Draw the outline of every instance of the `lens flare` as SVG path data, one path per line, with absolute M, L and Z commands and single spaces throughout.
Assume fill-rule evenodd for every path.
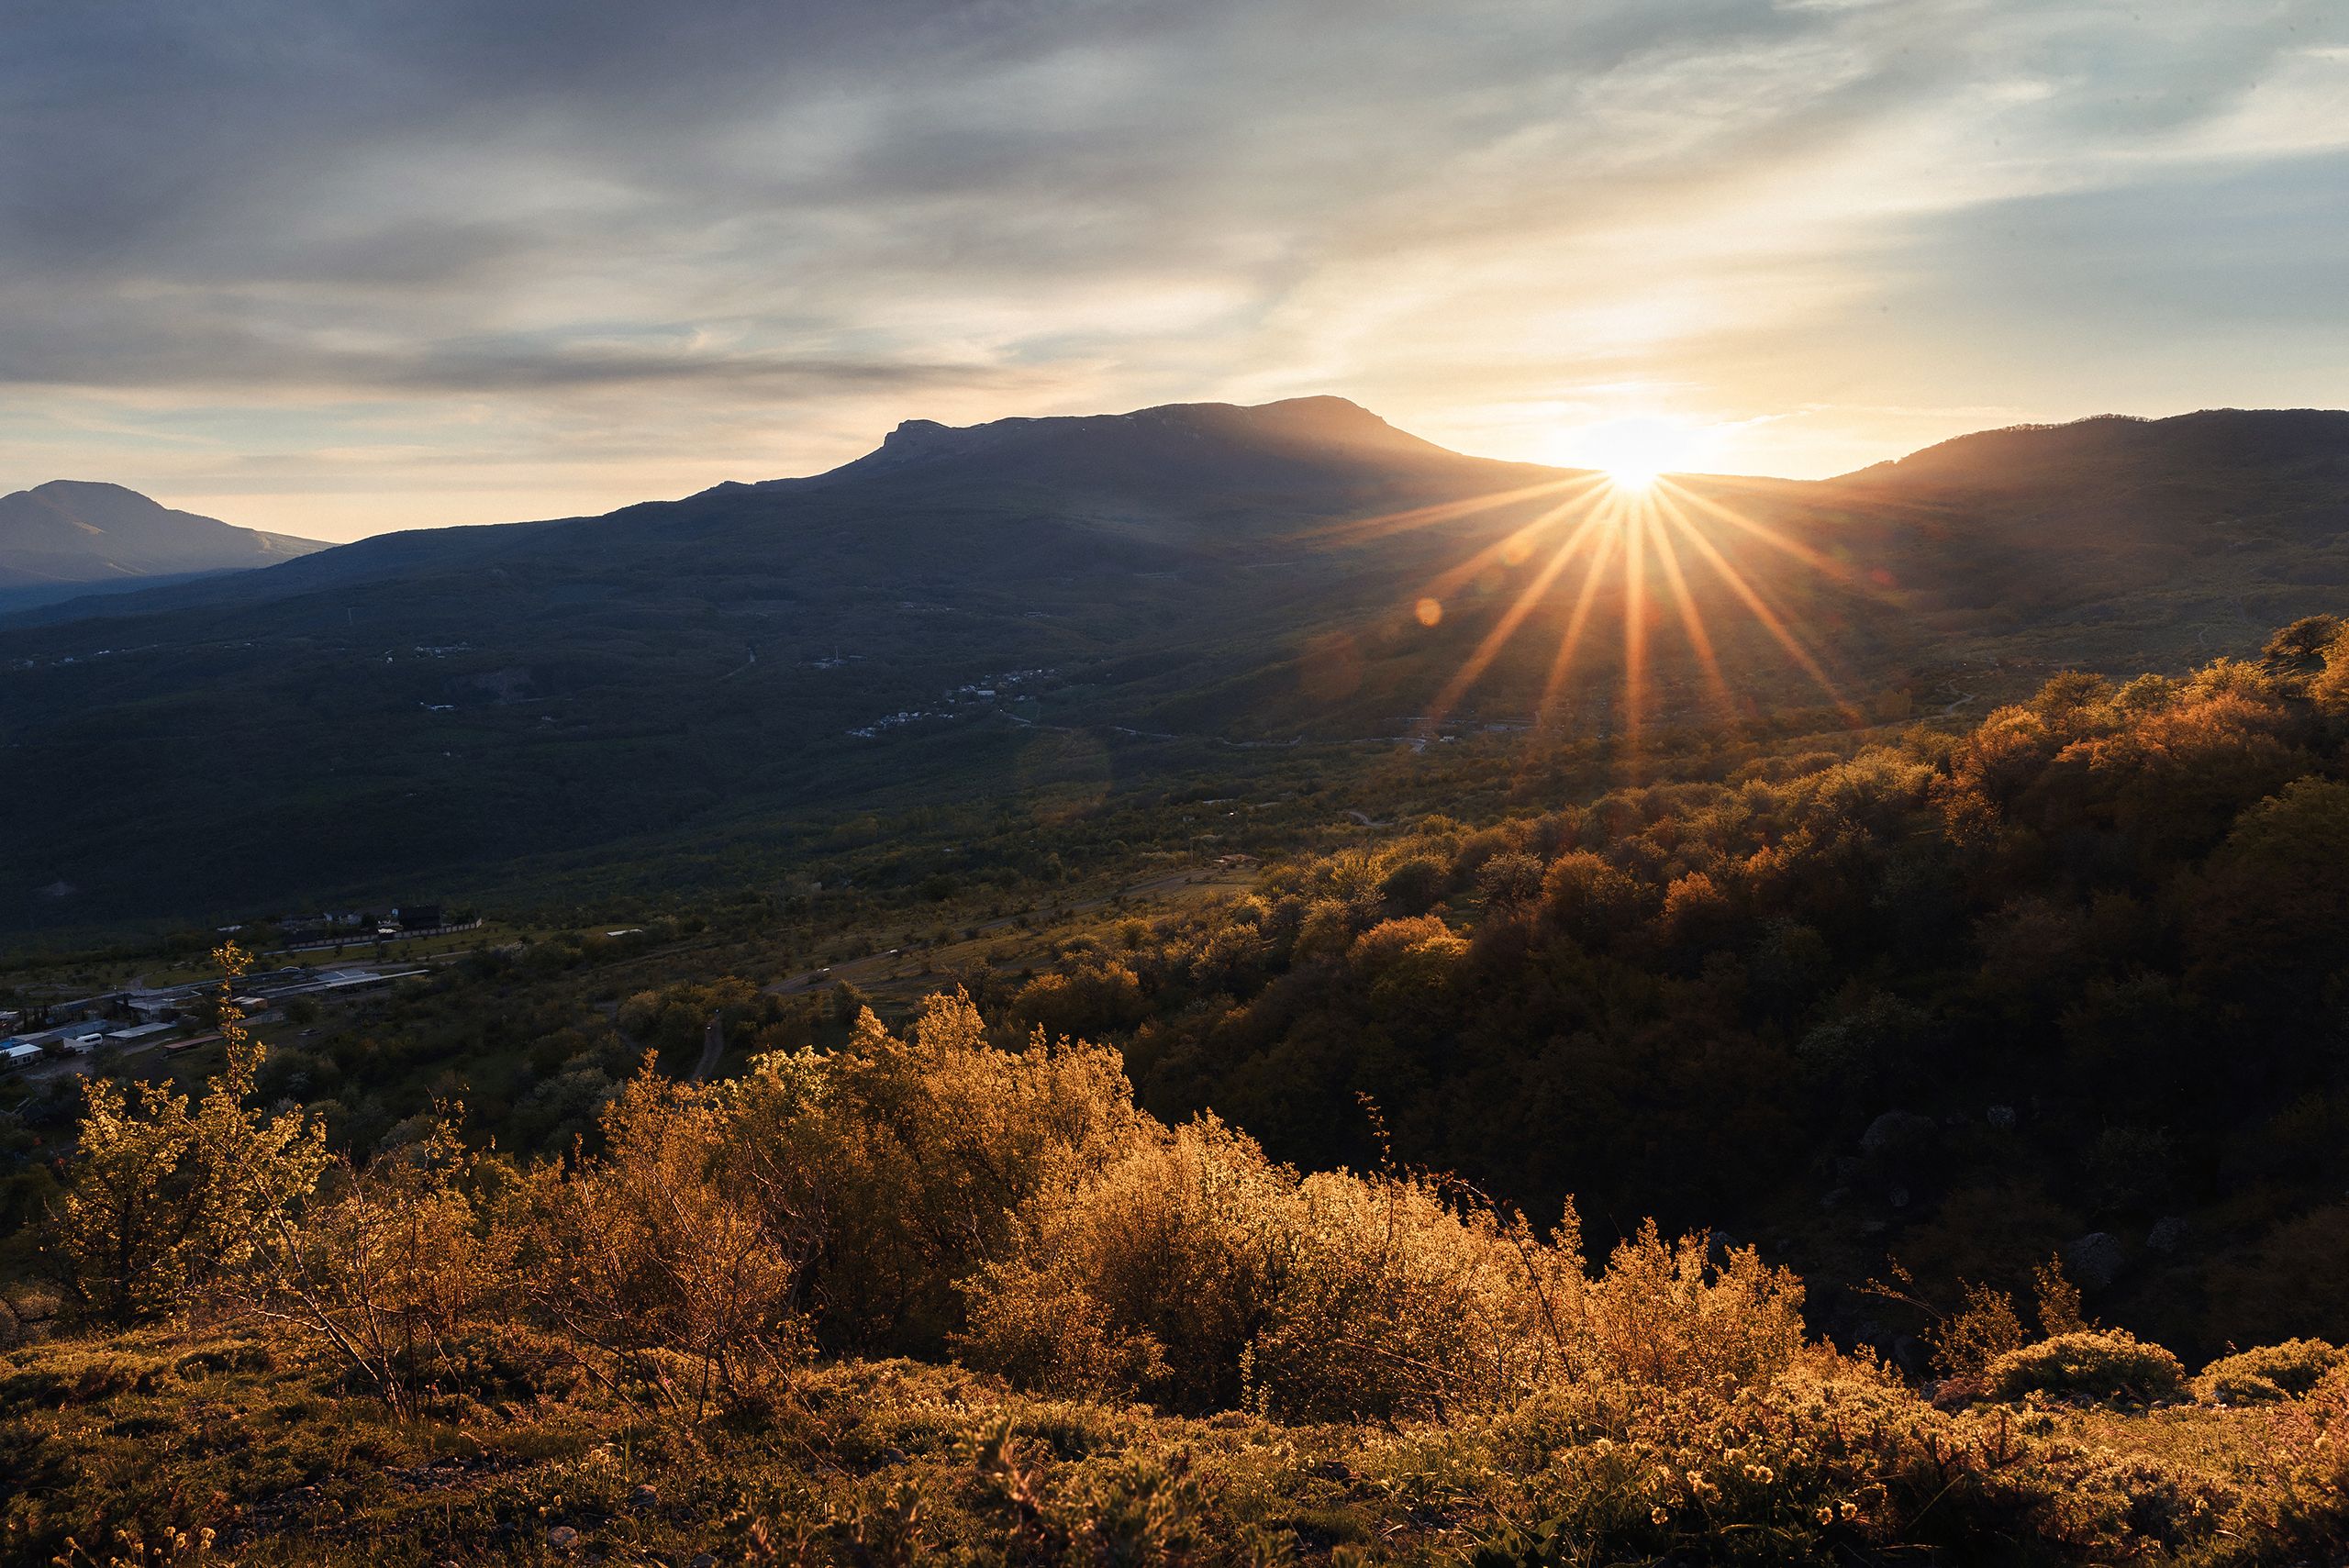
M 1419 729 L 1430 737 L 1471 694 L 1514 639 L 1553 627 L 1558 639 L 1532 718 L 1545 728 L 1564 717 L 1575 662 L 1596 612 L 1605 604 L 1620 613 L 1621 690 L 1613 706 L 1624 754 L 1636 768 L 1644 728 L 1676 709 L 1671 685 L 1657 685 L 1657 656 L 1675 641 L 1686 657 L 1695 696 L 1725 722 L 1737 723 L 1740 706 L 1731 681 L 1770 646 L 1853 723 L 1860 718 L 1773 595 L 1735 552 L 1831 579 L 1857 592 L 1876 595 L 1870 574 L 1711 495 L 1700 495 L 1662 473 L 1672 451 L 1685 451 L 1687 431 L 1667 421 L 1613 421 L 1603 473 L 1371 518 L 1333 530 L 1356 539 L 1459 520 L 1542 496 L 1550 500 L 1537 517 L 1471 549 L 1406 599 L 1419 625 L 1433 628 L 1474 585 L 1523 566 L 1528 571 L 1459 668 L 1443 683 Z M 1749 627 L 1753 633 L 1724 647 L 1721 635 L 1728 627 Z

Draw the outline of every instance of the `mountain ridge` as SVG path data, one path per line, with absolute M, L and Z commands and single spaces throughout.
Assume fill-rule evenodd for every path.
M 1682 476 L 1654 495 L 1674 518 L 1614 532 L 1652 557 L 1638 616 L 1620 569 L 1575 621 L 1585 565 L 1563 556 L 1566 531 L 1604 495 L 1591 474 L 1450 453 L 1339 399 L 1208 405 L 954 428 L 911 422 L 865 457 L 804 479 L 727 484 L 597 517 L 387 534 L 262 570 L 18 616 L 0 627 L 0 716 L 15 746 L 0 806 L 49 828 L 39 841 L 0 846 L 0 926 L 132 913 L 164 889 L 106 866 L 168 859 L 181 883 L 228 906 L 272 888 L 353 889 L 740 822 L 1017 788 L 1041 736 L 1091 736 L 1100 767 L 1130 786 L 1174 762 L 1118 752 L 1154 737 L 1196 770 L 1231 766 L 1230 745 L 1389 746 L 1440 724 L 1607 738 L 1809 708 L 1892 717 L 2001 698 L 2057 667 L 2165 671 L 2254 651 L 2273 627 L 2349 602 L 2349 417 L 2247 414 L 2165 456 L 2160 421 L 2007 434 L 1907 471 L 1820 482 Z M 941 693 L 1001 689 L 1011 672 L 1035 672 L 1010 698 L 957 705 Z M 137 706 L 143 746 L 108 717 Z M 1570 680 L 1555 657 L 1579 628 Z

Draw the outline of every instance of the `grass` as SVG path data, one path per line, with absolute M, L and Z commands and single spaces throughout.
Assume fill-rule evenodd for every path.
M 2265 1453 L 2276 1413 L 2184 1405 L 2132 1413 L 2032 1402 L 1944 1418 L 1863 1377 L 1715 1399 L 1573 1397 L 1448 1425 L 1283 1425 L 1241 1412 L 1190 1419 L 1110 1401 L 1036 1397 L 961 1367 L 854 1360 L 807 1368 L 768 1408 L 696 1429 L 644 1420 L 557 1371 L 518 1376 L 537 1346 L 484 1347 L 473 1375 L 409 1422 L 351 1393 L 336 1368 L 256 1333 L 217 1329 L 46 1340 L 0 1354 L 0 1462 L 15 1482 L 0 1507 L 0 1556 L 13 1562 L 287 1564 L 597 1562 L 2165 1562 L 2202 1566 L 2297 1560 L 2240 1528 L 2275 1501 L 2277 1482 Z
M 1345 1429 L 1290 1429 L 1241 1416 L 1186 1421 L 1096 1402 L 1030 1398 L 970 1373 L 903 1362 L 842 1363 L 809 1373 L 763 1429 L 681 1432 L 579 1399 L 485 1386 L 447 1397 L 433 1417 L 406 1424 L 341 1389 L 336 1371 L 249 1335 L 150 1332 L 106 1343 L 57 1340 L 0 1355 L 0 1453 L 18 1483 L 7 1499 L 0 1557 L 42 1561 L 72 1540 L 94 1561 L 278 1563 L 543 1562 L 572 1555 L 681 1564 L 705 1551 L 725 1561 L 958 1561 L 985 1542 L 1055 1533 L 1087 1538 L 1101 1561 L 1161 1561 L 1185 1541 L 1205 1561 L 1275 1560 L 1283 1549 L 1319 1558 L 1342 1541 L 1378 1540 L 1386 1561 L 1440 1561 L 1457 1551 L 1474 1514 L 1414 1508 L 1356 1473 L 1365 1434 Z M 213 1555 L 192 1549 L 211 1529 Z

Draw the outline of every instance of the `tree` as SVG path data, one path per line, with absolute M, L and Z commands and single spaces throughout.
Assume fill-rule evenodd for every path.
M 197 1103 L 165 1085 L 141 1083 L 129 1089 L 103 1077 L 89 1083 L 75 1156 L 62 1200 L 51 1212 L 51 1258 L 83 1308 L 118 1325 L 173 1314 L 248 1262 L 264 1225 L 307 1196 L 328 1162 L 322 1127 L 299 1111 L 268 1118 L 248 1104 L 264 1048 L 241 1026 L 242 1015 L 231 999 L 236 980 L 250 969 L 250 957 L 231 942 L 214 953 L 223 971 L 221 1020 L 228 1062 Z

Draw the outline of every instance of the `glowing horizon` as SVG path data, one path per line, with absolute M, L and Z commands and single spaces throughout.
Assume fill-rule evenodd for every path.
M 1674 472 L 1820 479 L 1986 427 L 2223 406 L 2337 406 L 2349 325 L 2336 300 L 2349 228 L 2349 9 L 2301 0 L 2257 8 L 1999 0 L 1963 7 L 1815 3 L 1588 8 L 1503 0 L 1436 19 L 1406 0 L 1152 6 L 1050 0 L 1018 6 L 574 3 L 556 19 L 507 7 L 190 0 L 172 7 L 35 6 L 0 62 L 0 491 L 61 478 L 107 480 L 234 523 L 332 541 L 393 529 L 597 513 L 719 483 L 819 473 L 870 450 L 902 418 L 953 423 L 1334 392 L 1441 445 L 1482 457 L 1609 470 L 1634 485 Z

